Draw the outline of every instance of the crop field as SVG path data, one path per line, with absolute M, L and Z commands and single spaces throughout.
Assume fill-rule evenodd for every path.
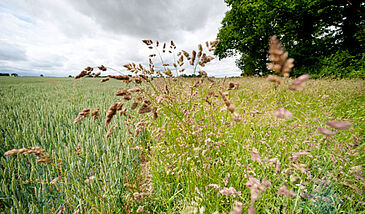
M 37 77 L 1 77 L 0 82 L 0 151 L 1 155 L 0 176 L 0 212 L 8 213 L 231 213 L 250 212 L 269 213 L 361 213 L 365 210 L 364 149 L 365 82 L 361 80 L 308 80 L 303 91 L 288 90 L 288 86 L 294 79 L 286 78 L 283 84 L 278 86 L 264 78 L 255 77 L 218 79 L 214 78 L 160 78 L 140 84 L 122 82 L 114 79 L 101 84 L 99 79 L 85 78 L 81 79 Z M 121 89 L 129 89 L 138 86 L 141 91 L 131 90 L 135 94 L 143 94 L 144 101 L 134 95 L 130 101 L 114 94 Z M 106 125 L 113 103 L 124 104 Z M 82 112 L 83 108 L 100 109 L 98 118 Z

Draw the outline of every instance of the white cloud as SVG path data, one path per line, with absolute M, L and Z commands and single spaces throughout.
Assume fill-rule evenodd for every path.
M 196 1 L 190 0 L 183 3 L 179 1 L 165 1 L 159 0 L 149 1 L 149 5 L 144 1 L 73 1 L 69 0 L 59 1 L 35 0 L 31 1 L 19 0 L 5 0 L 5 3 L 0 3 L 0 58 L 0 71 L 17 72 L 22 75 L 37 75 L 42 74 L 52 76 L 62 76 L 75 75 L 87 66 L 95 66 L 103 64 L 112 67 L 122 69 L 122 65 L 130 62 L 147 63 L 147 57 L 150 51 L 140 40 L 145 39 L 174 40 L 179 50 L 183 49 L 189 51 L 196 48 L 199 43 L 215 39 L 226 8 L 223 1 Z M 221 61 L 217 59 L 203 69 L 210 75 L 220 76 L 231 75 L 239 75 L 241 71 L 234 65 L 234 59 L 226 59 Z

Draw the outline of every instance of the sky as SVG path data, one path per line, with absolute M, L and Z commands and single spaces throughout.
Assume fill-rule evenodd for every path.
M 199 43 L 215 40 L 225 13 L 229 9 L 222 0 L 114 0 L 1 0 L 0 6 L 0 73 L 16 73 L 22 76 L 27 75 L 61 76 L 76 75 L 86 67 L 102 65 L 114 68 L 125 74 L 129 73 L 121 66 L 132 62 L 148 65 L 148 55 L 154 53 L 141 42 L 142 39 L 150 39 L 154 41 L 167 42 L 173 40 L 179 50 L 185 50 L 189 52 L 197 48 Z M 220 60 L 216 58 L 202 69 L 212 76 L 220 77 L 229 76 L 237 76 L 241 73 L 235 64 L 235 57 Z M 164 62 L 169 62 L 173 59 L 171 55 L 163 55 Z M 191 73 L 192 69 L 187 69 L 187 74 Z M 155 64 L 159 63 L 156 57 Z M 107 71 L 113 75 L 113 71 Z

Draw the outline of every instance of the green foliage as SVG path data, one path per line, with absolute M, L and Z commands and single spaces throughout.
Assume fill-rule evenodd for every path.
M 236 0 L 226 0 L 227 5 L 231 7 L 222 21 L 222 27 L 216 37 L 221 41 L 217 46 L 215 53 L 219 58 L 223 58 L 234 55 L 240 54 L 241 58 L 236 63 L 242 70 L 244 75 L 263 74 L 271 73 L 265 67 L 267 60 L 267 49 L 270 36 L 277 35 L 280 39 L 285 47 L 289 52 L 290 57 L 295 58 L 295 65 L 300 71 L 304 67 L 319 63 L 322 58 L 327 58 L 341 50 L 348 51 L 353 57 L 364 52 L 361 46 L 364 42 L 363 37 L 362 27 L 365 23 L 363 17 L 364 4 L 359 1 L 323 0 L 293 0 L 289 1 L 269 0 L 252 0 L 248 1 Z
M 294 67 L 293 74 L 295 75 L 299 75 L 303 73 L 309 73 L 314 78 L 321 78 L 325 77 L 336 78 L 358 78 L 365 79 L 365 54 L 363 53 L 356 56 L 351 55 L 348 51 L 337 51 L 336 53 L 326 57 L 320 57 L 319 62 L 311 66 L 303 67 L 298 69 Z

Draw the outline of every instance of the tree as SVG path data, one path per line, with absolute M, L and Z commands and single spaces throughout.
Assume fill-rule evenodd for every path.
M 280 39 L 292 58 L 294 58 L 296 68 L 312 65 L 318 63 L 320 58 L 324 56 L 329 56 L 340 50 L 345 50 L 354 55 L 364 53 L 362 48 L 364 35 L 363 27 L 365 23 L 363 17 L 365 4 L 358 0 L 289 0 L 285 1 L 279 0 L 224 0 L 231 9 L 227 12 L 222 22 L 222 26 L 217 36 L 220 41 L 216 48 L 215 53 L 220 59 L 237 54 L 241 54 L 241 58 L 236 61 L 237 66 L 242 70 L 244 75 L 265 74 L 269 72 L 266 66 L 268 57 L 267 52 L 269 38 L 273 35 L 277 35 Z
M 16 73 L 12 73 L 11 76 L 16 77 L 18 77 L 18 74 Z

